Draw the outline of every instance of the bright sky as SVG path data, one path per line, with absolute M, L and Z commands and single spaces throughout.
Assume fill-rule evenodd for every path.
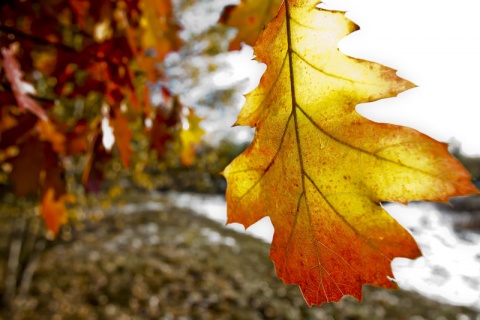
M 402 94 L 395 98 L 362 105 L 356 108 L 361 114 L 375 121 L 392 123 L 409 126 L 444 142 L 451 142 L 453 138 L 461 143 L 463 153 L 471 155 L 480 155 L 480 30 L 478 23 L 480 16 L 480 0 L 343 0 L 326 0 L 324 5 L 329 8 L 346 10 L 348 17 L 362 28 L 340 42 L 339 48 L 348 55 L 381 63 L 398 70 L 399 75 L 415 83 L 418 87 Z M 245 48 L 243 54 L 230 57 L 232 64 L 237 66 L 235 72 L 248 76 L 259 73 L 255 68 L 255 64 L 249 62 L 251 51 Z M 237 61 L 243 61 L 240 67 Z

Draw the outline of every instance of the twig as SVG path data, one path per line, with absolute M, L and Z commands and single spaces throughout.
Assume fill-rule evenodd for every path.
M 3 299 L 5 305 L 9 306 L 15 296 L 16 292 L 17 278 L 19 266 L 20 255 L 22 246 L 23 238 L 23 234 L 25 229 L 26 221 L 25 217 L 20 216 L 15 219 L 14 224 L 10 249 L 8 257 L 7 265 L 7 269 L 5 279 L 5 291 Z
M 29 34 L 23 32 L 17 29 L 9 27 L 4 25 L 0 25 L 0 31 L 3 32 L 15 35 L 16 36 L 32 42 L 35 43 L 47 46 L 56 48 L 56 49 L 75 54 L 78 54 L 79 52 L 73 48 L 70 47 L 61 43 L 55 42 L 50 41 L 46 39 Z
M 29 260 L 28 261 L 22 277 L 18 292 L 17 298 L 20 302 L 28 294 L 32 281 L 34 275 L 38 267 L 40 259 L 41 254 L 46 246 L 46 238 L 40 238 L 35 244 L 34 248 L 32 252 L 29 256 Z

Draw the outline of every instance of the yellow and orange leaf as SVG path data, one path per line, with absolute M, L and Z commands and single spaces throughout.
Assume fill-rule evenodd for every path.
M 237 50 L 241 49 L 241 43 L 243 42 L 251 46 L 253 46 L 257 40 L 265 24 L 273 18 L 277 12 L 283 0 L 264 0 L 260 1 L 256 0 L 242 0 L 241 4 L 226 6 L 220 18 L 220 22 L 228 26 L 234 27 L 238 29 L 238 32 L 236 36 L 230 43 L 229 50 Z
M 318 0 L 288 0 L 283 3 L 278 14 L 266 27 L 256 44 L 255 53 L 259 61 L 267 64 L 267 71 L 261 80 L 259 87 L 249 94 L 236 124 L 256 127 L 255 137 L 249 148 L 226 168 L 224 174 L 227 180 L 228 223 L 238 222 L 247 227 L 268 215 L 275 229 L 270 257 L 274 262 L 277 274 L 285 283 L 299 285 L 306 300 L 309 305 L 340 300 L 346 294 L 361 300 L 362 284 L 369 284 L 394 289 L 397 285 L 392 280 L 391 261 L 396 257 L 416 258 L 421 254 L 412 236 L 383 210 L 380 204 L 384 200 L 405 203 L 412 200 L 446 201 L 449 197 L 477 193 L 466 170 L 448 153 L 447 146 L 409 128 L 373 122 L 364 118 L 354 110 L 357 104 L 395 96 L 415 85 L 396 76 L 396 71 L 381 65 L 344 56 L 337 48 L 338 41 L 358 28 L 340 12 L 332 12 L 317 8 Z

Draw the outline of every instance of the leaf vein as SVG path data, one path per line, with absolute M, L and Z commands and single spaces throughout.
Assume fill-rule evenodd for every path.
M 382 256 L 389 261 L 391 261 L 391 259 L 387 256 L 374 244 L 368 239 L 363 236 L 343 215 L 330 203 L 318 186 L 311 178 L 306 172 L 305 174 L 304 174 L 307 178 L 313 185 L 322 198 L 323 198 L 328 205 L 339 218 L 361 239 L 362 239 L 367 243 L 369 247 L 378 251 L 381 255 Z
M 260 182 L 269 171 L 270 167 L 272 166 L 276 159 L 279 153 L 282 148 L 281 148 L 285 139 L 286 134 L 291 118 L 292 120 L 292 115 L 290 115 L 286 123 L 286 125 L 281 139 L 280 144 L 271 160 L 267 166 L 262 173 L 258 180 L 240 197 L 239 198 L 237 202 L 239 202 L 259 184 Z

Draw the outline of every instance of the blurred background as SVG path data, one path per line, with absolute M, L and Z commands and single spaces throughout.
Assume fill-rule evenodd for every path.
M 87 193 L 81 182 L 86 159 L 65 162 L 68 189 L 77 198 L 68 207 L 69 222 L 61 227 L 54 240 L 39 217 L 38 198 L 18 197 L 7 180 L 8 166 L 2 165 L 1 181 L 0 228 L 0 291 L 1 297 L 0 318 L 15 319 L 436 319 L 480 320 L 480 197 L 453 198 L 450 204 L 412 203 L 408 205 L 384 204 L 385 209 L 414 235 L 424 255 L 417 260 L 397 259 L 392 264 L 401 291 L 389 291 L 366 286 L 362 303 L 348 297 L 338 303 L 308 308 L 297 287 L 285 285 L 276 278 L 272 262 L 268 258 L 273 229 L 267 217 L 247 230 L 236 224 L 226 226 L 225 181 L 220 173 L 226 165 L 245 149 L 253 136 L 252 128 L 231 127 L 245 99 L 243 95 L 256 87 L 266 66 L 253 61 L 253 48 L 244 44 L 239 51 L 228 52 L 229 41 L 237 34 L 235 29 L 217 23 L 224 6 L 239 2 L 223 0 L 174 0 L 174 16 L 181 28 L 182 46 L 154 65 L 163 79 L 149 84 L 151 103 L 161 105 L 172 96 L 189 109 L 200 120 L 201 140 L 195 142 L 194 155 L 187 165 L 180 156 L 182 146 L 173 138 L 161 159 L 143 137 L 143 125 L 131 124 L 132 136 L 130 165 L 126 168 L 121 157 L 109 159 L 102 169 L 104 178 L 95 193 Z M 476 23 L 480 5 L 472 0 L 447 1 L 331 0 L 320 5 L 327 8 L 346 10 L 348 17 L 362 27 L 338 45 L 344 54 L 381 63 L 399 70 L 398 74 L 419 86 L 394 98 L 358 106 L 357 110 L 369 119 L 412 127 L 450 145 L 450 150 L 470 171 L 474 182 L 480 178 L 479 118 L 480 42 Z M 116 141 L 108 126 L 103 131 L 103 145 Z M 184 130 L 195 123 L 183 120 L 180 125 Z M 10 33 L 0 28 L 4 36 Z

